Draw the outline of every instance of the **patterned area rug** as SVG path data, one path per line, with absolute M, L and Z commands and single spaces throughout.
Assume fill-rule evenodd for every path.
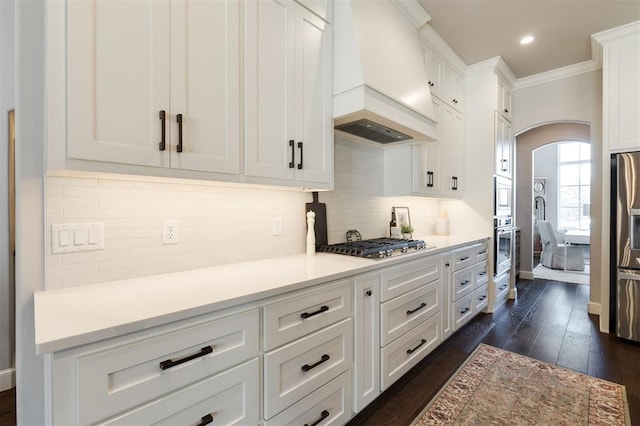
M 438 394 L 412 424 L 416 426 L 431 425 L 605 425 L 631 425 L 624 386 L 592 377 L 490 346 L 481 344 L 459 369 Z

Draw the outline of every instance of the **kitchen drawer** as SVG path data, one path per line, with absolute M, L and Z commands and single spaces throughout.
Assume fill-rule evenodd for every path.
M 453 305 L 453 315 L 454 331 L 459 329 L 463 325 L 473 316 L 473 292 L 455 302 Z
M 485 284 L 475 289 L 474 288 L 473 297 L 473 302 L 474 304 L 473 309 L 474 313 L 478 313 L 488 306 L 488 286 L 489 285 Z
M 503 276 L 498 277 L 494 283 L 495 287 L 495 295 L 496 295 L 495 299 L 498 300 L 504 297 L 506 292 L 508 292 L 509 288 L 509 279 L 510 275 L 508 271 L 507 273 L 502 275 Z
M 317 390 L 293 405 L 272 419 L 265 422 L 265 426 L 300 425 L 309 425 L 316 424 L 324 426 L 329 425 L 343 425 L 351 418 L 352 382 L 352 370 L 348 370 Z
M 439 332 L 439 328 L 440 319 L 439 315 L 434 315 L 390 344 L 381 349 L 381 360 L 382 390 L 386 389 L 420 361 L 438 345 L 441 340 Z
M 484 284 L 488 283 L 488 264 L 486 260 L 481 262 L 474 265 L 474 278 L 475 282 L 474 287 L 475 288 Z
M 386 301 L 441 278 L 441 264 L 439 256 L 430 256 L 420 259 L 411 261 L 387 268 L 382 270 L 382 289 L 381 302 Z
M 328 326 L 352 315 L 352 289 L 350 281 L 343 281 L 338 285 L 324 286 L 318 290 L 303 292 L 291 297 L 264 306 L 264 347 L 267 351 Z
M 437 280 L 380 305 L 381 331 L 381 346 L 385 346 L 411 329 L 426 319 L 439 312 L 440 312 L 440 303 L 441 281 Z
M 452 301 L 458 300 L 473 291 L 475 278 L 474 270 L 475 271 L 474 266 L 470 266 L 461 270 L 459 270 L 453 273 L 453 283 L 452 281 L 453 288 L 452 297 Z
M 78 356 L 76 364 L 77 372 L 78 424 L 94 423 L 152 400 L 258 355 L 259 325 L 258 309 L 246 312 L 202 322 L 186 327 L 177 328 L 154 336 L 143 338 Z M 174 366 L 160 367 L 165 361 L 178 363 Z M 187 361 L 179 362 L 189 358 L 194 358 Z
M 264 355 L 264 402 L 265 418 L 269 419 L 351 367 L 353 360 L 353 325 L 351 319 L 347 319 Z
M 453 251 L 453 255 L 454 259 L 452 271 L 456 272 L 474 263 L 475 247 L 465 247 L 467 248 L 458 249 Z
M 246 425 L 259 423 L 259 362 L 256 358 L 251 361 L 231 369 L 148 403 L 137 409 L 111 419 L 101 424 L 108 425 L 141 425 L 145 424 L 164 425 L 188 425 L 203 424 L 209 415 L 213 425 Z
M 488 259 L 488 244 L 489 243 L 485 242 L 479 245 L 475 245 L 473 249 L 474 251 L 474 262 L 478 262 L 483 261 Z

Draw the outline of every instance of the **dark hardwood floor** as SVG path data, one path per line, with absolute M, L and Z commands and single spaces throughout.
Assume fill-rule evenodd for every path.
M 599 332 L 598 317 L 587 314 L 588 286 L 536 279 L 532 281 L 523 280 L 518 283 L 518 301 L 509 301 L 493 314 L 480 314 L 442 344 L 348 423 L 349 426 L 364 425 L 409 425 L 448 380 L 479 343 L 484 343 L 607 380 L 626 385 L 632 424 L 640 426 L 640 344 L 633 343 Z
M 408 425 L 421 411 L 475 348 L 481 342 L 532 357 L 537 359 L 625 385 L 633 425 L 640 425 L 640 345 L 622 340 L 610 335 L 600 333 L 598 329 L 598 317 L 587 314 L 588 286 L 535 279 L 531 281 L 522 280 L 518 284 L 518 301 L 509 301 L 493 314 L 480 314 L 446 341 L 348 423 L 352 425 Z M 0 393 L 0 426 L 15 426 L 15 391 L 11 390 Z

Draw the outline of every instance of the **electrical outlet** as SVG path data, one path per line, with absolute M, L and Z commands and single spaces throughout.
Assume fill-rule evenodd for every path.
M 179 224 L 178 220 L 163 220 L 162 227 L 162 244 L 174 244 L 178 243 L 179 235 Z
M 282 235 L 282 218 L 280 217 L 273 217 L 272 222 L 272 234 L 273 236 L 277 236 Z

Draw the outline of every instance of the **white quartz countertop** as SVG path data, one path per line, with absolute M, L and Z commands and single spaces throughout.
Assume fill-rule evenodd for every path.
M 55 290 L 36 292 L 34 298 L 36 351 L 40 354 L 57 351 L 141 330 L 194 316 L 259 300 L 428 255 L 440 253 L 487 238 L 426 236 L 419 237 L 435 248 L 380 260 L 375 260 L 332 254 L 321 253 L 311 256 L 304 254 L 259 260 L 192 270 Z

